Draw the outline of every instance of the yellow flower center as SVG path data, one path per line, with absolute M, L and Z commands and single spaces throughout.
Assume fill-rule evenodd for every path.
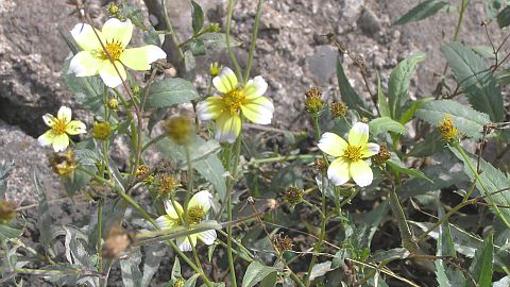
M 99 57 L 104 60 L 105 60 L 109 59 L 108 55 L 110 55 L 111 59 L 114 61 L 119 60 L 119 59 L 121 55 L 124 51 L 123 47 L 119 41 L 115 41 L 111 42 L 106 42 L 104 45 L 104 50 L 100 49 L 99 53 Z
M 223 105 L 224 111 L 228 111 L 231 115 L 238 114 L 241 107 L 245 98 L 245 96 L 242 90 L 236 88 L 223 96 Z
M 362 148 L 363 147 L 359 146 L 348 145 L 344 152 L 343 156 L 347 161 L 351 162 L 355 162 L 361 160 L 362 156 Z
M 199 206 L 189 207 L 187 214 L 187 219 L 189 224 L 191 225 L 200 223 L 205 217 L 205 212 L 202 207 Z
M 66 121 L 62 119 L 56 119 L 52 127 L 51 128 L 54 134 L 56 135 L 60 135 L 65 133 L 67 125 Z

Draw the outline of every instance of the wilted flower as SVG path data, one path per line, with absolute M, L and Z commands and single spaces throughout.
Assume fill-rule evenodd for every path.
M 374 164 L 378 165 L 382 165 L 388 160 L 391 158 L 391 153 L 387 148 L 387 147 L 383 145 L 384 146 L 380 146 L 380 149 L 378 153 L 372 157 L 372 160 Z
M 66 151 L 59 153 L 55 153 L 50 159 L 50 164 L 52 168 L 55 173 L 61 176 L 67 176 L 73 173 L 77 166 L 77 162 L 76 161 L 74 152 L 70 149 Z
M 45 114 L 43 117 L 45 124 L 51 128 L 51 129 L 46 132 L 42 135 L 38 137 L 38 143 L 43 146 L 52 145 L 55 152 L 63 151 L 68 147 L 69 143 L 69 135 L 76 135 L 86 133 L 86 127 L 84 123 L 80 121 L 76 120 L 71 120 L 72 117 L 72 113 L 71 109 L 63 105 L 59 110 L 56 118 L 50 114 Z
M 320 158 L 315 160 L 314 165 L 316 170 L 322 173 L 327 171 L 328 165 L 327 167 L 327 163 L 324 159 Z
M 107 140 L 111 133 L 111 127 L 109 123 L 107 122 L 95 122 L 93 125 L 91 133 L 93 138 L 97 139 L 98 140 Z
M 451 142 L 457 139 L 458 137 L 458 131 L 454 124 L 453 120 L 449 114 L 446 114 L 443 119 L 440 123 L 438 127 L 438 129 L 440 133 L 443 140 L 447 142 Z
M 14 219 L 16 215 L 16 205 L 14 202 L 6 200 L 0 200 L 0 223 L 7 223 Z
M 105 22 L 101 31 L 94 28 L 88 24 L 84 23 L 79 23 L 72 29 L 71 33 L 78 46 L 83 50 L 75 55 L 70 62 L 69 71 L 75 73 L 77 77 L 82 77 L 93 76 L 99 74 L 106 86 L 111 87 L 116 87 L 122 83 L 127 77 L 124 65 L 136 71 L 144 71 L 150 69 L 150 64 L 157 60 L 166 58 L 166 53 L 160 48 L 154 45 L 149 45 L 137 48 L 126 48 L 131 40 L 134 26 L 129 19 L 123 22 L 115 18 L 111 18 Z
M 322 93 L 319 88 L 313 87 L 306 91 L 305 94 L 305 106 L 308 112 L 312 114 L 317 114 L 321 112 L 323 110 L 324 106 L 324 102 L 322 99 Z
M 330 108 L 331 113 L 334 118 L 342 118 L 346 116 L 348 109 L 347 105 L 343 102 L 332 102 Z
M 216 120 L 216 139 L 221 142 L 234 143 L 241 130 L 241 114 L 252 122 L 259 124 L 270 124 L 273 116 L 274 108 L 273 104 L 268 98 L 263 96 L 268 87 L 267 83 L 261 76 L 257 76 L 253 79 L 248 81 L 245 86 L 239 86 L 237 77 L 234 72 L 226 66 L 217 77 L 213 78 L 213 85 L 222 94 L 210 97 L 198 104 L 197 109 L 198 116 L 202 120 Z
M 373 179 L 373 174 L 369 164 L 365 159 L 378 153 L 380 149 L 379 145 L 374 143 L 368 143 L 369 133 L 369 127 L 366 123 L 356 122 L 348 133 L 348 143 L 339 136 L 333 133 L 327 133 L 323 134 L 317 146 L 324 152 L 337 158 L 330 164 L 327 174 L 330 180 L 337 186 L 344 184 L 352 178 L 358 186 L 362 187 L 370 185 Z
M 194 130 L 194 125 L 192 121 L 189 117 L 183 116 L 175 116 L 170 118 L 165 122 L 164 127 L 167 135 L 176 143 L 180 145 L 184 145 L 189 143 L 192 137 Z
M 289 186 L 291 187 L 288 187 L 284 194 L 285 201 L 289 203 L 290 205 L 294 206 L 300 203 L 303 199 L 304 190 L 300 188 L 293 186 Z
M 165 209 L 167 214 L 159 217 L 156 220 L 157 225 L 162 229 L 169 229 L 183 225 L 182 219 L 187 220 L 186 224 L 192 227 L 204 221 L 211 206 L 212 196 L 208 191 L 201 191 L 192 196 L 188 204 L 187 209 L 185 212 L 182 206 L 176 201 L 172 202 L 168 200 L 164 202 Z M 207 245 L 212 245 L 217 237 L 216 231 L 212 229 L 201 232 L 192 234 L 188 236 L 178 237 L 176 240 L 178 246 L 181 251 L 192 251 L 192 246 L 196 245 L 198 239 Z
M 273 242 L 276 249 L 280 252 L 288 251 L 292 250 L 294 244 L 293 243 L 292 239 L 287 236 L 288 235 L 284 235 L 281 233 L 277 234 L 273 237 Z
M 102 253 L 103 257 L 113 259 L 111 258 L 116 258 L 123 254 L 129 247 L 133 241 L 132 237 L 119 225 L 114 225 L 109 231 L 105 241 L 103 247 Z

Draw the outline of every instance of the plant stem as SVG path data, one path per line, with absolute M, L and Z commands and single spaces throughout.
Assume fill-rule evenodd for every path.
M 235 0 L 228 0 L 227 14 L 226 29 L 226 40 L 227 50 L 230 58 L 235 69 L 235 72 L 240 81 L 240 82 L 244 82 L 242 76 L 241 68 L 238 62 L 237 58 L 232 49 L 231 42 L 231 26 L 233 11 L 233 7 L 235 3 Z
M 247 66 L 245 71 L 244 80 L 244 85 L 248 81 L 252 67 L 255 49 L 256 47 L 256 43 L 262 11 L 262 7 L 264 2 L 264 0 L 259 0 L 258 2 L 254 25 L 252 33 L 251 41 L 251 45 L 249 51 Z
M 103 265 L 102 258 L 102 220 L 103 198 L 100 198 L 98 204 L 98 215 L 97 213 L 98 219 L 97 227 L 98 231 L 97 244 L 98 264 L 98 271 L 102 273 L 102 263 Z
M 398 223 L 399 230 L 401 235 L 402 243 L 403 247 L 410 251 L 412 253 L 416 253 L 418 250 L 418 245 L 414 242 L 412 234 L 409 226 L 407 222 L 406 216 L 397 194 L 394 186 L 392 186 L 389 193 L 389 202 L 393 213 Z

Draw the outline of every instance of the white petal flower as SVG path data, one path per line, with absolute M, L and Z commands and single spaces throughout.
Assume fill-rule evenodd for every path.
M 76 120 L 72 120 L 72 112 L 70 108 L 65 106 L 62 106 L 57 113 L 57 118 L 50 114 L 46 114 L 42 117 L 45 124 L 51 128 L 42 135 L 38 137 L 38 143 L 43 146 L 47 146 L 52 145 L 55 152 L 59 152 L 63 151 L 68 147 L 70 139 L 69 140 L 69 135 L 76 135 L 86 133 L 86 127 L 84 123 Z

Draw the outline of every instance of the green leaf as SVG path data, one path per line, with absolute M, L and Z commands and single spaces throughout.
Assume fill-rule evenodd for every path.
M 150 286 L 151 280 L 158 270 L 162 260 L 166 253 L 166 249 L 165 245 L 161 244 L 151 244 L 144 247 L 143 274 L 141 281 L 141 286 Z
M 312 281 L 317 278 L 324 276 L 327 273 L 333 270 L 331 267 L 332 266 L 332 262 L 330 261 L 324 261 L 326 262 L 319 263 L 314 265 L 310 273 L 309 280 Z
M 155 81 L 150 87 L 149 94 L 146 100 L 146 106 L 150 108 L 158 108 L 169 107 L 178 104 L 187 103 L 200 97 L 199 96 L 192 83 L 186 80 L 178 78 L 172 78 L 168 79 L 159 80 Z
M 439 140 L 441 137 L 440 133 L 436 130 L 428 133 L 424 136 L 423 141 L 416 143 L 412 148 L 408 155 L 408 156 L 419 157 L 425 157 L 430 156 L 437 152 L 441 150 L 445 147 L 445 143 L 441 140 Z
M 2 224 L 0 224 L 0 242 L 2 242 L 5 240 L 12 238 L 16 238 L 22 234 L 23 232 L 21 229 L 15 228 L 8 225 Z
M 489 117 L 485 114 L 479 112 L 469 107 L 452 100 L 437 100 L 425 103 L 420 107 L 416 113 L 417 117 L 428 122 L 434 126 L 438 126 L 445 117 L 447 115 L 449 115 L 454 123 L 455 127 L 463 134 L 475 139 L 478 139 L 482 136 L 483 126 L 491 122 L 490 121 Z
M 195 2 L 196 1 L 191 1 L 192 7 L 193 8 L 192 15 L 192 22 L 193 34 L 196 34 L 200 32 L 203 26 L 204 22 L 204 13 L 200 5 Z
M 509 24 L 510 26 L 510 6 L 507 6 L 497 14 L 497 21 L 500 28 L 503 28 L 508 26 Z
M 386 163 L 388 167 L 396 173 L 401 173 L 406 174 L 412 177 L 415 177 L 429 181 L 429 182 L 433 183 L 433 181 L 429 178 L 422 172 L 418 170 L 405 167 L 403 163 L 398 160 L 394 157 L 393 159 L 387 161 Z
M 382 88 L 380 79 L 378 73 L 377 75 L 377 87 L 378 103 L 377 103 L 379 111 L 381 117 L 390 117 L 391 119 L 391 114 L 389 106 L 388 100 Z
M 176 256 L 175 255 L 171 275 L 171 279 L 174 280 L 179 279 L 177 278 L 182 278 L 181 265 L 178 257 Z
M 343 67 L 339 59 L 337 59 L 337 64 L 336 70 L 338 83 L 340 90 L 342 101 L 345 102 L 350 109 L 353 109 L 361 113 L 365 113 L 366 107 L 365 103 L 362 99 L 356 92 L 351 85 L 345 74 Z
M 184 285 L 184 287 L 195 287 L 196 285 L 197 280 L 200 276 L 200 274 L 195 274 L 192 276 L 187 280 L 186 281 Z
M 480 55 L 476 53 L 470 48 L 463 45 L 457 42 L 453 42 L 440 48 L 445 56 L 449 65 L 452 69 L 456 79 L 462 89 L 466 94 L 470 103 L 474 109 L 485 113 L 489 115 L 491 120 L 495 122 L 504 120 L 504 108 L 502 95 L 495 78 L 491 71 L 489 66 Z
M 14 162 L 8 163 L 9 162 L 0 161 L 0 198 L 4 198 L 4 194 L 7 190 L 7 177 L 9 174 L 14 168 Z
M 381 133 L 392 132 L 400 134 L 405 134 L 406 130 L 404 126 L 398 122 L 391 119 L 392 118 L 386 117 L 380 117 L 382 118 L 378 118 L 374 119 L 369 122 L 370 134 L 374 136 L 375 137 Z
M 477 286 L 482 287 L 492 287 L 493 261 L 493 235 L 491 232 L 484 241 L 482 249 L 477 250 L 474 258 L 469 270 L 477 282 Z
M 377 251 L 373 256 L 373 260 L 377 262 L 383 263 L 385 265 L 392 261 L 397 260 L 402 260 L 407 258 L 410 254 L 410 253 L 407 249 L 403 248 L 395 248 L 389 250 Z
M 253 261 L 248 267 L 246 271 L 242 280 L 242 287 L 253 287 L 269 278 L 271 283 L 276 281 L 277 271 L 275 268 L 266 266 L 257 261 Z M 264 286 L 275 286 L 270 284 Z
M 53 223 L 49 208 L 49 205 L 47 200 L 46 191 L 41 183 L 39 176 L 35 170 L 34 173 L 33 178 L 35 189 L 37 195 L 39 206 L 38 204 L 37 219 L 37 226 L 40 233 L 40 237 L 39 239 L 43 246 L 50 250 L 52 246 L 51 245 L 52 238 L 51 234 L 52 228 Z
M 399 120 L 400 123 L 404 125 L 410 121 L 411 120 L 412 120 L 415 115 L 417 110 L 425 103 L 431 100 L 431 98 L 423 98 L 412 102 L 410 105 L 404 112 L 401 116 Z
M 388 88 L 388 94 L 390 110 L 392 119 L 399 119 L 401 112 L 401 107 L 405 104 L 408 99 L 408 91 L 411 79 L 416 69 L 417 64 L 425 60 L 426 56 L 423 52 L 419 52 L 400 62 L 395 69 L 391 72 Z
M 427 0 L 417 5 L 410 10 L 393 23 L 393 25 L 402 25 L 410 22 L 414 22 L 422 20 L 426 18 L 434 15 L 440 10 L 448 4 L 446 1 L 431 0 Z
M 505 0 L 488 0 L 483 2 L 485 2 L 485 9 L 487 16 L 491 19 L 492 19 L 496 18 L 499 11 L 502 7 Z
M 139 268 L 140 264 L 142 260 L 142 256 L 140 248 L 136 248 L 136 249 L 130 252 L 129 256 L 123 258 L 123 259 L 119 260 L 121 269 L 122 278 L 123 286 L 130 287 L 141 287 L 141 280 L 143 276 Z
M 215 51 L 219 51 L 227 48 L 226 38 L 226 34 L 213 32 L 214 33 L 205 33 L 195 38 L 197 40 L 198 40 L 202 41 L 207 51 L 208 50 Z M 236 47 L 241 45 L 241 42 L 238 41 L 234 39 L 231 39 L 231 47 Z

